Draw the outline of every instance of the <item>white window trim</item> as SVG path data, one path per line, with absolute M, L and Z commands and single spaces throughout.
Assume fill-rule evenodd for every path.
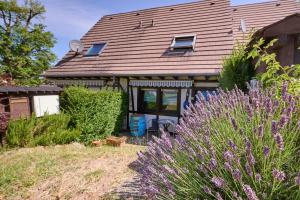
M 197 34 L 187 34 L 183 35 L 178 35 L 174 36 L 171 44 L 171 49 L 173 50 L 177 48 L 173 46 L 175 45 L 176 42 L 176 39 L 179 38 L 190 37 L 194 37 L 194 39 L 191 47 L 194 51 L 195 50 L 195 46 L 197 38 Z M 186 46 L 189 47 L 191 46 Z

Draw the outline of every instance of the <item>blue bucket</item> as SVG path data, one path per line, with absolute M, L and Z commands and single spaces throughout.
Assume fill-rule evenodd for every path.
M 130 132 L 131 136 L 144 136 L 146 132 L 146 122 L 145 115 L 132 115 L 130 118 Z

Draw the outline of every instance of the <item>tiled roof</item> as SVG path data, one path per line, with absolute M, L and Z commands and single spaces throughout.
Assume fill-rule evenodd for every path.
M 298 11 L 300 6 L 293 0 L 281 0 L 281 5 L 276 7 L 276 2 L 272 2 L 231 7 L 229 0 L 203 0 L 196 2 L 156 8 L 105 16 L 94 25 L 81 39 L 84 46 L 84 54 L 93 43 L 107 42 L 107 46 L 103 51 L 100 56 L 92 57 L 87 57 L 70 52 L 53 68 L 47 71 L 44 75 L 48 77 L 106 76 L 113 76 L 172 75 L 201 75 L 218 74 L 222 68 L 222 59 L 232 51 L 234 39 L 240 39 L 242 35 L 239 29 L 241 19 L 245 20 L 248 30 L 253 27 L 259 29 Z M 169 48 L 174 35 L 197 34 L 197 39 L 195 47 L 195 51 L 182 55 L 175 55 L 169 52 Z M 142 20 L 143 28 L 137 28 Z M 153 20 L 155 26 L 151 26 Z
M 46 73 L 46 76 L 56 75 L 75 76 L 80 75 L 84 76 L 97 75 L 141 75 L 150 74 L 154 75 L 173 74 L 192 74 L 199 73 L 214 74 L 218 73 L 221 68 L 221 64 L 222 58 L 232 50 L 231 15 L 230 5 L 228 0 L 206 0 L 196 2 L 139 11 L 105 16 L 93 27 L 89 31 L 81 40 L 84 45 L 84 53 L 94 42 L 108 42 L 107 46 L 99 57 L 87 57 L 79 56 L 73 57 L 75 52 L 69 52 L 63 60 L 59 63 L 57 67 L 50 70 Z M 197 34 L 197 38 L 195 51 L 187 55 L 175 56 L 168 53 L 168 49 L 174 36 L 184 34 Z M 144 28 L 136 28 L 142 20 Z M 154 26 L 150 27 L 153 19 Z
M 243 33 L 240 29 L 240 20 L 244 20 L 246 26 L 247 32 L 254 32 L 278 21 L 283 19 L 288 16 L 300 12 L 300 3 L 295 0 L 276 0 L 278 1 L 273 1 L 261 3 L 249 4 L 237 6 L 232 7 L 233 13 L 233 35 L 235 40 L 242 41 L 247 38 L 248 35 Z

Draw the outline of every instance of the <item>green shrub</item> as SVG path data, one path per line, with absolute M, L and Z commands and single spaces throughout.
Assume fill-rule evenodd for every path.
M 247 89 L 247 84 L 255 75 L 254 67 L 252 66 L 250 61 L 247 56 L 248 56 L 246 49 L 246 45 L 240 44 L 238 42 L 238 44 L 234 50 L 233 50 L 232 54 L 226 57 L 223 62 L 223 69 L 220 75 L 220 80 L 219 78 L 221 88 L 230 90 L 234 88 L 236 86 L 235 85 L 240 89 L 244 91 Z
M 127 98 L 124 92 L 109 90 L 102 90 L 96 91 L 90 90 L 86 88 L 80 87 L 70 87 L 65 90 L 61 96 L 61 107 L 64 112 L 68 113 L 71 117 L 71 121 L 72 125 L 82 131 L 81 140 L 85 142 L 89 142 L 96 139 L 102 139 L 110 135 L 115 131 L 116 134 L 120 129 L 122 125 L 124 115 L 127 109 Z
M 256 68 L 260 67 L 263 63 L 266 67 L 266 71 L 262 73 L 257 74 L 258 80 L 262 83 L 264 87 L 276 86 L 278 96 L 281 91 L 282 86 L 287 82 L 288 84 L 288 91 L 296 95 L 300 95 L 300 64 L 293 65 L 289 66 L 283 66 L 277 61 L 277 57 L 276 53 L 270 53 L 271 47 L 277 42 L 277 38 L 273 40 L 268 43 L 261 37 L 257 42 L 252 45 L 252 48 L 248 55 L 248 58 L 251 58 L 257 61 L 255 65 L 255 69 Z
M 15 121 L 11 121 L 8 126 L 7 135 L 7 141 L 8 145 L 13 147 L 18 146 L 18 147 L 31 146 L 43 145 L 62 144 L 69 143 L 76 140 L 80 137 L 80 130 L 73 130 L 69 128 L 70 118 L 67 114 L 60 114 L 58 115 L 51 115 L 38 118 L 35 115 L 30 118 L 17 120 Z

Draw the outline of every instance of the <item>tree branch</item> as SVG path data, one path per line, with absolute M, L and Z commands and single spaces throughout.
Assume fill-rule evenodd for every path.
M 25 27 L 27 30 L 33 17 L 32 13 L 32 9 L 30 9 L 29 12 L 26 22 Z
M 2 15 L 4 24 L 7 28 L 7 26 L 6 16 L 3 10 L 1 10 Z

